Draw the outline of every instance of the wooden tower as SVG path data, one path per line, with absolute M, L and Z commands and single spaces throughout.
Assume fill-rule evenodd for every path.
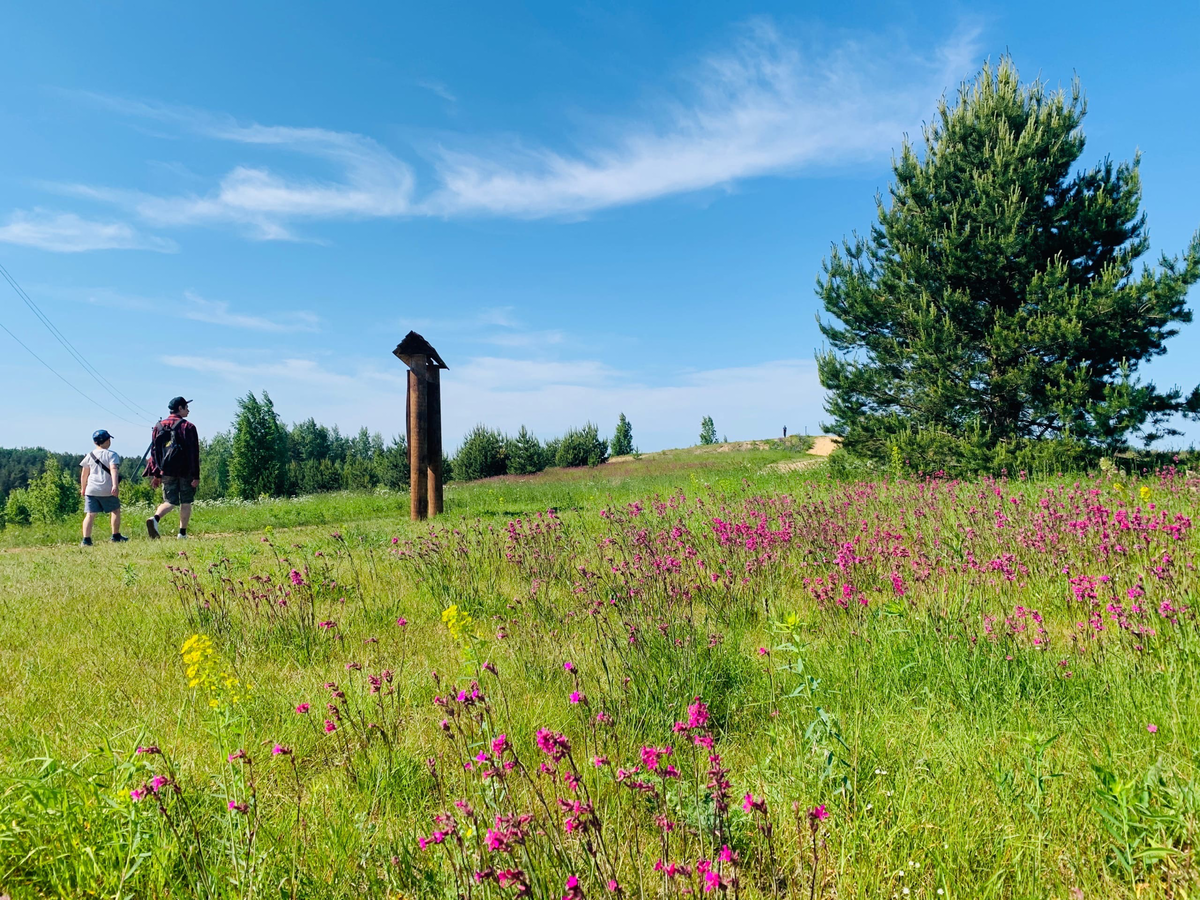
M 440 370 L 449 368 L 434 349 L 420 334 L 410 331 L 393 352 L 409 368 L 406 410 L 406 434 L 410 472 L 411 520 L 422 520 L 443 513 L 442 429 L 441 422 Z

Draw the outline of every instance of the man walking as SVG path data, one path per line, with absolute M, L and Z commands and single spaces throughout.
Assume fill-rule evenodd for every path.
M 178 505 L 180 513 L 180 524 L 178 538 L 185 540 L 196 490 L 199 484 L 200 466 L 199 440 L 197 429 L 187 419 L 190 401 L 180 396 L 172 399 L 169 404 L 170 415 L 156 424 L 153 429 L 151 447 L 144 474 L 152 478 L 152 485 L 156 488 L 162 484 L 164 501 L 146 522 L 149 538 L 154 539 L 160 537 L 159 523 L 162 517 Z
M 82 546 L 92 546 L 92 529 L 96 515 L 104 513 L 110 514 L 111 542 L 124 542 L 129 539 L 120 533 L 119 469 L 121 458 L 110 449 L 112 437 L 106 430 L 100 429 L 92 435 L 95 447 L 81 462 L 80 493 L 85 502 L 85 514 L 82 527 Z

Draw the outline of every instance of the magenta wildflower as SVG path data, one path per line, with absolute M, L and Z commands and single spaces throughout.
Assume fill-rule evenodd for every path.
M 1158 726 L 1152 722 L 1147 725 L 1147 731 L 1152 734 L 1158 732 Z
M 302 702 L 295 707 L 296 714 L 307 714 L 310 708 L 310 704 L 306 702 Z
M 292 749 L 278 743 L 275 743 L 271 753 L 274 755 L 292 755 Z
M 160 775 L 153 778 L 150 783 L 151 790 L 156 793 L 165 785 L 169 782 L 168 778 Z
M 332 721 L 327 718 L 324 722 L 324 729 L 326 733 L 331 733 L 337 730 L 337 725 Z
M 396 624 L 400 627 L 406 627 L 408 623 L 406 618 L 400 617 L 396 620 Z
M 130 790 L 131 801 L 138 802 L 144 798 L 148 792 L 144 785 L 142 788 Z
M 566 886 L 567 892 L 563 896 L 562 900 L 584 900 L 584 895 L 578 879 L 575 875 L 570 875 L 566 882 Z
M 570 743 L 565 735 L 544 729 L 539 729 L 536 736 L 536 742 L 539 749 L 556 761 L 563 759 L 570 750 Z
M 766 802 L 765 798 L 755 799 L 752 793 L 746 793 L 743 803 L 743 809 L 747 812 L 756 812 L 766 814 Z

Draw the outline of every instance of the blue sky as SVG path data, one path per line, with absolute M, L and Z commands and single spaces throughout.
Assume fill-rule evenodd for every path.
M 695 443 L 703 414 L 732 440 L 817 429 L 823 413 L 812 357 L 819 343 L 813 282 L 831 242 L 868 227 L 902 134 L 917 136 L 941 95 L 1008 50 L 1024 76 L 1066 85 L 1077 72 L 1089 97 L 1084 163 L 1140 151 L 1153 256 L 1179 253 L 1200 223 L 1200 125 L 1192 112 L 1200 81 L 1194 53 L 1200 10 L 1195 4 L 896 3 L 546 4 L 219 3 L 175 5 L 129 2 L 9 5 L 0 45 L 0 261 L 78 349 L 128 398 L 128 407 L 93 381 L 1 281 L 0 321 L 110 414 L 82 399 L 0 332 L 0 445 L 84 449 L 94 428 L 111 429 L 121 452 L 140 453 L 149 424 L 173 394 L 194 396 L 193 419 L 206 437 L 229 425 L 238 395 L 267 388 L 282 416 L 393 434 L 403 430 L 403 367 L 389 352 L 410 327 L 430 338 L 451 367 L 443 382 L 447 446 L 478 421 L 514 432 L 523 423 L 545 437 L 592 418 L 607 433 L 623 410 L 643 451 Z M 1200 325 L 1188 326 L 1147 372 L 1161 383 L 1195 384 Z

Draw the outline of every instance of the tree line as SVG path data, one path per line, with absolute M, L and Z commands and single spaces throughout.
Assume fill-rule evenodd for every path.
M 238 400 L 238 411 L 229 429 L 200 442 L 201 476 L 196 499 L 205 500 L 292 496 L 342 490 L 407 490 L 410 470 L 406 440 L 402 434 L 385 441 L 382 434 L 363 428 L 354 434 L 343 434 L 337 426 L 327 427 L 310 418 L 289 427 L 282 421 L 267 391 L 258 396 L 251 392 Z M 611 438 L 603 438 L 594 423 L 570 429 L 560 437 L 542 441 L 523 426 L 514 437 L 479 424 L 467 434 L 453 458 L 443 458 L 444 479 L 465 481 L 507 474 L 532 474 L 550 467 L 598 466 L 614 455 L 638 455 L 633 442 L 632 425 L 622 412 Z M 55 522 L 80 512 L 78 455 L 26 449 L 0 449 L 0 526 Z M 142 460 L 127 457 L 121 464 L 121 496 L 124 503 L 152 503 L 156 495 L 148 480 L 141 479 Z

